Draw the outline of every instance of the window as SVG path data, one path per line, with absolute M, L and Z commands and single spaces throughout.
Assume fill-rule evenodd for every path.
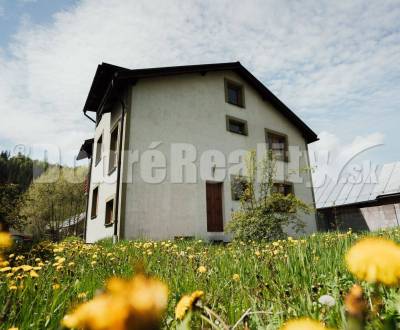
M 92 202 L 91 213 L 91 217 L 92 219 L 97 217 L 98 203 L 98 187 L 97 187 L 93 189 L 92 196 Z
M 110 142 L 109 164 L 109 173 L 113 172 L 117 167 L 118 157 L 117 147 L 118 145 L 118 126 L 119 128 L 118 124 L 113 130 L 111 133 Z
M 98 138 L 96 146 L 96 156 L 95 165 L 97 165 L 100 161 L 102 157 L 102 135 Z
M 235 133 L 247 136 L 248 134 L 247 122 L 244 120 L 243 120 L 229 116 L 226 116 L 226 120 L 227 130 L 233 133 Z
M 240 200 L 243 195 L 248 187 L 248 181 L 245 177 L 236 175 L 232 175 L 231 178 L 231 192 L 232 200 L 236 201 Z
M 226 102 L 240 107 L 244 107 L 244 95 L 243 86 L 239 84 L 226 79 L 225 80 L 225 98 Z
M 266 130 L 266 134 L 267 142 L 269 148 L 272 152 L 273 157 L 277 160 L 288 161 L 288 146 L 287 137 L 286 135 Z
M 274 183 L 273 186 L 273 192 L 282 194 L 285 196 L 290 195 L 288 194 L 293 194 L 293 185 L 289 183 Z
M 108 226 L 113 224 L 114 220 L 114 199 L 112 199 L 106 202 L 105 223 L 105 225 Z

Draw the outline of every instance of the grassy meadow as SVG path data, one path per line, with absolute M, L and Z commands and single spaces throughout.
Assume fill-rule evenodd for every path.
M 316 234 L 302 239 L 291 239 L 269 243 L 251 243 L 210 244 L 197 240 L 185 240 L 154 242 L 124 241 L 113 246 L 109 240 L 93 245 L 87 245 L 77 240 L 70 239 L 58 244 L 40 243 L 28 251 L 8 251 L 4 254 L 0 269 L 0 329 L 59 329 L 61 319 L 78 304 L 90 299 L 100 291 L 108 278 L 115 276 L 130 278 L 140 269 L 166 283 L 169 289 L 167 312 L 163 318 L 163 328 L 176 328 L 174 309 L 181 296 L 196 290 L 204 290 L 203 304 L 209 307 L 232 327 L 247 310 L 247 316 L 235 328 L 242 329 L 247 326 L 252 329 L 279 329 L 284 321 L 304 316 L 323 321 L 325 325 L 334 328 L 345 327 L 344 297 L 349 289 L 357 280 L 345 269 L 344 254 L 362 235 L 349 232 L 345 233 Z M 378 329 L 383 327 L 382 319 L 392 314 L 396 304 L 397 288 L 380 287 L 381 307 L 378 317 L 372 322 L 371 328 Z M 374 234 L 400 241 L 400 229 Z M 317 301 L 323 295 L 331 295 L 337 303 L 331 307 L 322 304 Z M 367 297 L 371 298 L 376 288 L 362 281 L 362 286 Z M 194 317 L 193 328 L 211 328 L 202 319 Z

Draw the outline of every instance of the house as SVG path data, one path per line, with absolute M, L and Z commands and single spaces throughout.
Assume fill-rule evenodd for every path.
M 295 183 L 285 174 L 292 161 L 289 151 L 293 148 L 300 150 L 299 164 L 300 168 L 309 167 L 307 145 L 317 140 L 317 136 L 307 125 L 245 68 L 238 62 L 131 70 L 104 63 L 98 66 L 83 110 L 86 117 L 95 122 L 94 140 L 86 140 L 81 148 L 80 157 L 89 157 L 91 164 L 90 169 L 86 233 L 86 242 L 94 242 L 105 237 L 167 239 L 178 237 L 197 237 L 209 240 L 228 240 L 229 236 L 223 232 L 233 210 L 239 206 L 238 195 L 231 189 L 234 181 L 241 181 L 240 168 L 235 175 L 235 169 L 243 158 L 243 154 L 260 144 L 271 149 L 280 162 L 283 173 L 275 188 L 283 193 L 291 192 L 309 204 L 314 204 L 310 173 L 300 173 Z M 304 215 L 307 232 L 316 230 L 315 215 Z M 221 163 L 232 165 L 226 175 L 222 175 Z M 210 160 L 214 164 L 204 167 L 205 160 Z
M 357 231 L 366 230 L 370 231 L 399 226 L 400 222 L 400 162 L 395 162 L 382 165 L 376 169 L 375 173 L 364 173 L 360 172 L 349 181 L 344 174 L 337 180 L 327 180 L 322 186 L 315 189 L 315 197 L 318 217 L 318 228 L 323 231 L 334 230 L 347 230 L 350 228 Z M 372 181 L 371 178 L 377 178 Z

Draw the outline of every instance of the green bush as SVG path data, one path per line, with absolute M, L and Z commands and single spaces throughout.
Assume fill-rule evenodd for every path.
M 284 230 L 285 227 L 290 227 L 297 232 L 301 231 L 304 227 L 304 223 L 299 216 L 302 213 L 308 213 L 312 210 L 308 205 L 290 193 L 286 195 L 275 191 L 274 181 L 276 169 L 276 163 L 271 153 L 267 154 L 265 158 L 257 163 L 255 152 L 251 152 L 247 161 L 247 185 L 241 194 L 240 201 L 241 205 L 239 209 L 233 213 L 232 218 L 228 225 L 227 230 L 232 233 L 235 239 L 247 241 L 250 240 L 274 240 L 286 237 Z

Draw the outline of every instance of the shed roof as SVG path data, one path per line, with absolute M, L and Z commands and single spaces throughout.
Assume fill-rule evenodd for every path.
M 305 138 L 308 143 L 310 143 L 318 140 L 316 133 L 310 128 L 291 110 L 281 101 L 265 86 L 255 77 L 239 62 L 228 62 L 226 63 L 207 64 L 152 68 L 132 70 L 125 68 L 105 63 L 98 65 L 83 111 L 85 112 L 90 111 L 96 112 L 101 115 L 103 105 L 106 99 L 128 84 L 143 78 L 174 75 L 189 73 L 199 73 L 204 74 L 210 71 L 225 71 L 230 70 L 235 72 L 256 89 L 263 99 L 271 103 L 297 127 Z
M 378 199 L 399 194 L 400 196 L 400 161 L 397 162 L 389 163 L 379 166 L 377 170 L 377 181 L 371 183 L 369 175 L 362 177 L 361 172 L 354 182 L 349 182 L 349 180 L 341 180 L 343 177 L 337 181 L 332 179 L 327 179 L 323 185 L 314 189 L 315 195 L 315 200 L 317 209 L 327 208 L 354 204 L 358 204 L 372 202 Z

